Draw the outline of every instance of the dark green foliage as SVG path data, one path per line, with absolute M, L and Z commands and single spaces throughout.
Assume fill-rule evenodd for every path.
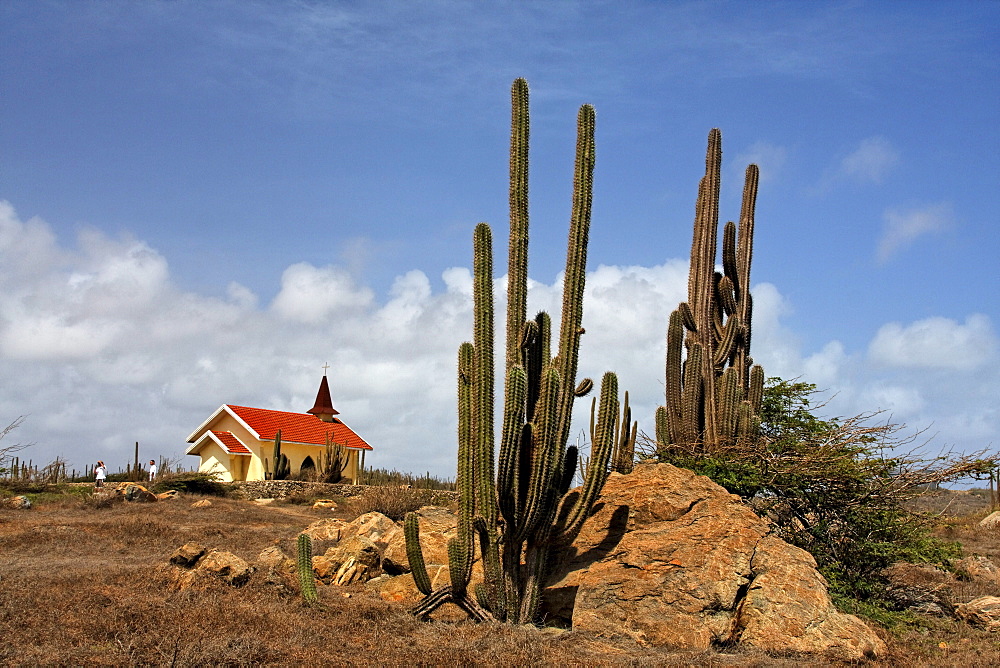
M 298 535 L 297 544 L 297 569 L 299 577 L 301 592 L 303 599 L 309 604 L 313 604 L 317 602 L 318 598 L 315 583 L 312 564 L 312 548 L 311 539 L 308 534 L 303 533 Z
M 813 384 L 770 378 L 764 390 L 760 412 L 760 438 L 744 440 L 711 454 L 690 452 L 682 449 L 660 449 L 660 460 L 706 475 L 733 493 L 743 496 L 762 514 L 773 520 L 781 538 L 810 552 L 829 581 L 834 598 L 877 602 L 886 589 L 882 571 L 896 561 L 936 564 L 948 568 L 948 560 L 960 555 L 960 545 L 932 538 L 928 517 L 907 510 L 904 504 L 928 480 L 943 481 L 969 475 L 987 466 L 988 462 L 967 458 L 940 460 L 933 465 L 893 453 L 898 426 L 872 422 L 869 415 L 850 419 L 823 419 L 816 416 L 811 401 L 817 390 Z
M 156 493 L 160 493 L 171 490 L 175 490 L 185 493 L 224 497 L 229 495 L 229 488 L 223 483 L 219 482 L 218 477 L 215 473 L 194 472 L 167 473 L 158 477 L 151 490 Z

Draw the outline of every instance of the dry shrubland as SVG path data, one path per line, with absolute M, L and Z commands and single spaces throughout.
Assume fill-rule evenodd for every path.
M 64 665 L 238 666 L 247 665 L 541 665 L 772 666 L 839 665 L 800 657 L 773 657 L 752 653 L 720 651 L 689 653 L 641 647 L 626 639 L 593 635 L 486 624 L 419 622 L 397 605 L 386 603 L 360 585 L 344 588 L 320 587 L 320 606 L 308 607 L 295 595 L 283 595 L 256 578 L 240 589 L 219 585 L 199 591 L 172 588 L 165 566 L 173 550 L 189 541 L 232 552 L 251 563 L 264 548 L 277 544 L 291 555 L 295 536 L 310 523 L 331 513 L 293 504 L 258 505 L 253 502 L 212 497 L 209 508 L 191 508 L 195 494 L 151 505 L 119 504 L 100 508 L 74 495 L 37 504 L 32 510 L 0 509 L 0 638 L 0 664 L 11 666 Z M 998 637 L 955 622 L 927 618 L 885 634 L 893 653 L 878 665 L 992 665 L 1000 659 Z M 981 547 L 993 550 L 988 556 L 1000 556 L 999 541 L 981 536 L 970 523 L 943 518 L 941 528 L 961 540 L 976 535 Z M 343 503 L 336 516 L 348 518 L 360 510 Z

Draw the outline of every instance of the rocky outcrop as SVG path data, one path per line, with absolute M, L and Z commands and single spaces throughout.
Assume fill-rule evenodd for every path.
M 992 596 L 982 596 L 967 603 L 956 606 L 954 615 L 959 619 L 965 621 L 972 625 L 994 632 L 1000 631 L 1000 597 Z
M 837 612 L 829 597 L 826 584 L 810 554 L 775 537 L 770 526 L 737 498 L 705 477 L 665 464 L 642 464 L 627 476 L 611 474 L 595 512 L 573 545 L 565 551 L 563 565 L 545 596 L 548 617 L 570 621 L 573 629 L 602 634 L 623 633 L 645 644 L 699 649 L 717 645 L 745 644 L 767 651 L 829 652 L 851 660 L 884 653 L 885 643 L 857 617 Z
M 381 549 L 378 543 L 370 538 L 362 535 L 352 535 L 331 548 L 323 555 L 312 558 L 315 577 L 325 584 L 340 586 L 366 582 L 382 574 L 381 565 Z

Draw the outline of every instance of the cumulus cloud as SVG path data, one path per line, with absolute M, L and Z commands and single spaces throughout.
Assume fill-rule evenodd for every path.
M 879 329 L 868 350 L 869 357 L 875 363 L 889 366 L 911 368 L 972 370 L 995 361 L 998 346 L 997 337 L 987 316 L 980 314 L 974 314 L 967 317 L 964 324 L 942 317 L 927 318 L 904 326 L 899 323 L 888 323 Z
M 142 242 L 85 232 L 73 248 L 61 248 L 43 221 L 21 222 L 8 204 L 0 203 L 0 370 L 0 416 L 28 415 L 17 440 L 37 443 L 30 454 L 38 462 L 62 456 L 79 468 L 99 457 L 115 465 L 130 460 L 136 440 L 147 457 L 181 457 L 188 433 L 223 402 L 299 411 L 311 407 L 324 363 L 329 362 L 333 400 L 345 421 L 377 447 L 367 461 L 372 466 L 453 476 L 455 464 L 455 358 L 458 345 L 471 337 L 472 278 L 468 267 L 450 268 L 441 275 L 445 289 L 435 291 L 427 275 L 417 269 L 400 273 L 387 296 L 379 298 L 342 268 L 295 264 L 285 270 L 278 295 L 267 305 L 246 287 L 233 282 L 222 299 L 183 291 L 172 283 L 166 259 Z M 870 345 L 867 357 L 832 340 L 816 351 L 802 351 L 798 338 L 781 322 L 794 308 L 775 285 L 755 285 L 754 355 L 770 376 L 800 377 L 830 391 L 832 414 L 846 415 L 881 408 L 916 426 L 934 425 L 954 444 L 975 446 L 996 433 L 999 419 L 991 399 L 1000 393 L 996 361 L 997 338 L 987 317 L 973 314 L 962 323 L 941 319 L 883 326 Z M 650 433 L 654 408 L 662 403 L 665 333 L 669 312 L 686 296 L 687 262 L 678 258 L 656 266 L 599 266 L 588 273 L 580 372 L 598 382 L 605 370 L 616 370 L 642 428 Z M 561 305 L 561 282 L 529 282 L 528 315 L 547 309 L 557 323 Z M 495 279 L 498 346 L 503 326 L 505 276 Z M 575 414 L 577 435 L 585 430 L 590 402 L 580 401 Z M 26 246 L 39 252 L 33 266 L 17 261 Z
M 272 303 L 272 310 L 283 318 L 304 323 L 318 323 L 328 318 L 336 312 L 367 307 L 374 297 L 369 289 L 356 287 L 347 271 L 334 267 L 317 268 L 307 263 L 298 263 L 287 268 L 282 275 L 280 291 Z
M 884 263 L 896 253 L 924 235 L 945 230 L 954 223 L 954 215 L 950 203 L 944 202 L 916 209 L 904 210 L 889 210 L 885 212 L 883 231 L 878 248 L 878 260 Z
M 858 148 L 842 159 L 839 168 L 839 174 L 856 180 L 877 183 L 881 183 L 885 177 L 899 161 L 899 153 L 885 137 L 877 136 L 863 139 Z

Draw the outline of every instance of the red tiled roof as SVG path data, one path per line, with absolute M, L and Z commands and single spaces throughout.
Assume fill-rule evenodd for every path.
M 231 405 L 225 405 L 250 427 L 263 440 L 273 440 L 277 430 L 281 429 L 283 441 L 324 446 L 328 432 L 333 442 L 349 447 L 368 450 L 371 446 L 336 417 L 331 423 L 325 422 L 313 415 Z
M 229 431 L 218 431 L 212 430 L 212 432 L 224 446 L 230 454 L 252 454 L 252 452 Z

